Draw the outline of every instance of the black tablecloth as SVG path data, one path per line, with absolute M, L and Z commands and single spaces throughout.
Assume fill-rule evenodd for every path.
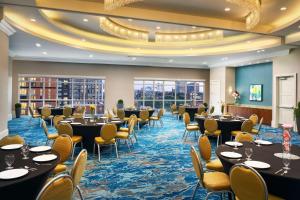
M 38 194 L 48 178 L 50 174 L 57 164 L 59 159 L 58 157 L 55 161 L 47 162 L 52 165 L 38 165 L 33 162 L 32 158 L 43 153 L 29 153 L 29 159 L 25 160 L 22 159 L 21 151 L 20 149 L 16 150 L 0 150 L 0 171 L 4 171 L 7 166 L 6 165 L 4 159 L 7 154 L 15 154 L 15 161 L 13 165 L 14 168 L 24 168 L 26 165 L 30 168 L 37 168 L 37 170 L 33 171 L 30 170 L 28 174 L 23 177 L 11 180 L 0 180 L 0 200 L 18 200 L 23 199 L 30 200 L 34 200 Z M 56 152 L 53 151 L 51 152 L 59 156 Z
M 90 120 L 88 119 L 83 119 L 85 120 L 79 119 L 75 119 L 72 121 L 82 123 L 81 125 L 77 125 L 71 124 L 71 125 L 73 129 L 73 134 L 76 135 L 82 136 L 83 140 L 83 145 L 85 149 L 87 149 L 88 152 L 93 152 L 94 140 L 95 137 L 99 137 L 101 131 L 102 125 L 95 124 L 97 123 L 95 122 L 90 122 Z M 119 123 L 115 123 L 119 129 L 123 122 L 117 122 Z M 96 122 L 102 122 L 100 120 Z
M 61 107 L 59 108 L 50 108 L 51 110 L 51 115 L 55 116 L 58 115 L 63 115 L 63 110 L 65 109 Z M 39 114 L 41 114 L 42 108 L 37 108 Z M 72 115 L 73 113 L 75 109 L 76 108 L 72 108 Z
M 140 110 L 125 110 L 125 117 L 129 117 L 133 114 L 135 114 L 139 119 L 140 115 L 139 117 L 140 113 Z M 150 118 L 153 114 L 155 110 L 148 110 L 149 112 L 149 116 Z
M 261 146 L 259 147 L 252 143 L 242 143 L 245 145 L 237 150 L 234 150 L 233 148 L 226 145 L 222 145 L 217 148 L 216 153 L 223 165 L 225 172 L 229 174 L 230 169 L 234 164 L 246 161 L 245 160 L 245 147 L 249 147 L 253 148 L 252 160 L 261 161 L 265 162 L 271 165 L 271 168 L 267 169 L 259 170 L 258 171 L 264 179 L 268 187 L 268 191 L 272 194 L 276 195 L 288 200 L 299 200 L 300 190 L 300 160 L 292 160 L 290 166 L 291 170 L 287 171 L 289 172 L 283 176 L 274 173 L 283 167 L 282 159 L 274 156 L 274 153 L 282 153 L 282 144 L 275 144 L 268 146 Z M 219 154 L 223 151 L 234 151 L 242 154 L 243 156 L 242 160 L 238 161 L 234 159 L 229 159 L 222 156 Z M 300 156 L 300 147 L 292 146 L 292 154 Z
M 198 107 L 186 107 L 185 110 L 185 112 L 189 113 L 189 114 L 191 121 L 194 121 L 195 113 L 197 113 L 198 109 Z
M 221 120 L 217 120 L 218 125 L 218 129 L 222 130 L 221 131 L 220 143 L 224 144 L 226 141 L 230 141 L 231 139 L 231 131 L 240 130 L 241 130 L 241 126 L 243 122 L 243 120 L 238 121 L 234 121 L 231 119 L 225 119 Z M 200 130 L 203 134 L 205 130 L 204 125 L 205 118 L 195 117 L 195 119 L 197 122 L 200 128 Z

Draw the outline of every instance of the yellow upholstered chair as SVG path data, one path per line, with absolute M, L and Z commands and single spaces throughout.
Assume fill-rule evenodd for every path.
M 73 198 L 74 186 L 71 176 L 70 176 L 66 174 L 60 174 L 49 181 L 45 184 L 37 196 L 36 200 L 72 200 Z
M 178 112 L 176 104 L 172 104 L 170 108 L 171 110 L 172 115 L 178 115 Z
M 54 116 L 52 115 L 51 114 L 51 109 L 48 107 L 43 107 L 41 112 L 41 116 L 43 120 L 50 120 L 51 121 L 51 125 L 52 127 L 52 122 L 54 121 L 52 121 Z
M 95 152 L 95 148 L 97 144 L 98 150 L 98 159 L 100 163 L 100 146 L 110 145 L 114 145 L 115 147 L 116 156 L 118 159 L 118 154 L 117 143 L 115 138 L 117 134 L 117 128 L 115 124 L 104 124 L 106 125 L 102 126 L 100 134 L 100 137 L 95 137 L 94 142 L 94 154 Z
M 196 116 L 201 116 L 203 112 L 204 114 L 205 110 L 205 107 L 202 105 L 198 107 L 197 112 L 195 115 Z
M 249 133 L 244 133 L 240 132 L 242 133 L 238 133 L 235 138 L 236 141 L 241 142 L 252 142 L 254 140 L 252 135 Z
M 231 131 L 231 136 L 232 138 L 236 136 L 237 134 L 245 132 L 247 133 L 251 133 L 251 132 L 253 128 L 253 122 L 250 120 L 246 120 L 242 123 L 241 130 L 239 131 Z
M 125 111 L 122 109 L 118 109 L 117 112 L 117 117 L 126 122 L 127 122 L 129 118 L 127 117 L 125 117 Z
M 211 194 L 216 193 L 222 193 L 220 194 L 227 193 L 231 193 L 230 183 L 229 176 L 226 174 L 222 172 L 204 172 L 202 165 L 199 158 L 198 154 L 193 146 L 192 145 L 190 152 L 194 169 L 196 174 L 198 178 L 198 181 L 193 193 L 192 199 L 194 199 L 197 189 L 201 186 L 205 188 L 208 192 L 206 198 L 207 199 Z
M 263 116 L 260 120 L 257 130 L 256 128 L 252 128 L 251 133 L 257 135 L 259 134 L 263 121 Z
M 3 137 L 0 141 L 0 147 L 7 145 L 14 144 L 25 144 L 25 143 L 24 139 L 20 136 L 19 135 L 16 135 L 12 136 L 7 136 Z
M 47 146 L 49 141 L 50 140 L 54 140 L 58 137 L 58 133 L 49 133 L 47 126 L 44 120 L 42 120 L 42 127 L 46 136 L 47 139 L 46 144 Z
M 149 111 L 147 110 L 141 110 L 140 113 L 140 117 L 138 119 L 138 127 L 140 127 L 140 124 L 144 124 L 148 126 L 148 129 L 150 129 L 149 120 Z
M 230 181 L 231 187 L 236 197 L 236 199 L 241 200 L 281 200 L 281 198 L 275 196 L 268 193 L 267 185 L 261 175 L 254 169 L 244 164 L 236 164 L 231 168 L 230 173 Z
M 82 137 L 83 136 L 73 135 L 73 131 L 72 126 L 68 123 L 61 123 L 60 125 L 59 123 L 58 130 L 58 134 L 60 135 L 62 134 L 66 134 L 70 136 L 72 140 L 73 144 L 72 159 L 74 158 L 74 154 L 76 145 L 79 143 L 81 143 L 81 147 L 83 147 L 82 138 Z
M 55 117 L 54 115 L 53 122 L 54 126 L 57 130 L 60 121 L 64 120 L 65 116 L 63 115 L 56 115 Z
M 72 113 L 72 108 L 70 107 L 64 107 L 63 111 L 63 115 L 66 119 L 67 118 L 71 117 Z
M 153 128 L 157 121 L 158 122 L 159 120 L 161 127 L 163 127 L 163 123 L 162 119 L 161 119 L 164 113 L 164 110 L 162 109 L 160 109 L 157 115 L 158 116 L 151 116 L 150 119 L 150 123 L 152 120 L 153 124 L 152 122 Z
M 86 108 L 85 106 L 77 106 L 72 116 L 72 117 L 77 118 L 83 118 L 84 114 L 85 114 Z
M 185 112 L 185 106 L 179 106 L 178 111 L 178 120 L 179 120 L 181 116 L 182 118 Z
M 135 125 L 136 127 L 138 123 L 138 119 L 136 115 L 134 114 L 132 114 L 129 118 L 128 123 L 129 125 L 132 121 L 133 123 L 133 128 L 132 133 L 134 136 L 136 141 L 137 141 L 137 137 L 136 133 L 134 129 Z M 119 131 L 120 130 L 122 132 L 128 132 L 129 134 L 129 127 L 120 127 Z
M 210 170 L 219 171 L 223 172 L 224 171 L 223 166 L 220 160 L 219 159 L 211 160 L 211 145 L 209 140 L 207 136 L 205 135 L 203 135 L 199 137 L 198 144 L 200 154 L 203 160 L 205 160 L 206 164 L 206 168 Z
M 191 124 L 190 122 L 190 118 L 189 113 L 185 112 L 183 115 L 183 119 L 185 124 L 185 130 L 183 136 L 184 140 L 186 140 L 186 139 L 191 132 L 194 132 L 196 138 L 198 132 L 199 133 L 200 133 L 200 129 L 198 125 L 194 124 Z
M 79 195 L 81 199 L 82 200 L 83 200 L 83 198 L 81 190 L 79 186 L 81 178 L 83 175 L 86 167 L 87 159 L 87 152 L 84 148 L 78 155 L 74 163 L 70 174 L 72 178 L 74 186 L 78 191 Z
M 133 119 L 128 125 L 128 130 L 130 131 L 118 131 L 116 135 L 116 139 L 119 141 L 120 140 L 124 140 L 128 147 L 129 151 L 131 151 L 129 142 L 130 143 L 133 145 L 132 136 L 134 136 L 133 133 L 134 123 Z
M 219 139 L 221 134 L 221 130 L 218 129 L 218 124 L 216 120 L 212 118 L 207 118 L 209 119 L 205 119 L 204 124 L 205 131 L 204 134 L 208 136 L 212 136 L 217 137 L 217 147 L 219 143 Z
M 30 120 L 33 118 L 41 118 L 41 115 L 40 114 L 36 114 L 34 111 L 34 108 L 31 106 L 29 106 L 29 112 L 32 118 Z
M 58 164 L 57 165 L 54 169 L 54 174 L 55 174 L 66 171 L 68 166 L 64 165 L 64 162 L 68 160 L 72 152 L 73 147 L 73 143 L 71 138 L 69 135 L 63 134 L 64 135 L 59 135 L 54 141 L 52 145 L 52 149 L 58 153 L 60 157 L 58 158 L 60 159 Z
M 249 120 L 251 120 L 253 124 L 253 126 L 256 126 L 258 122 L 258 116 L 256 114 L 252 114 L 249 118 Z

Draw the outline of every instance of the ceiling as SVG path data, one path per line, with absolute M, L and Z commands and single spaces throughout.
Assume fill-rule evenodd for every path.
M 271 61 L 273 57 L 288 54 L 290 49 L 298 47 L 300 39 L 300 24 L 299 20 L 300 12 L 293 12 L 300 4 L 300 0 L 262 0 L 262 20 L 256 28 L 250 31 L 244 30 L 244 19 L 248 12 L 233 4 L 229 4 L 226 0 L 191 0 L 187 1 L 177 0 L 144 0 L 119 9 L 108 14 L 103 8 L 103 1 L 89 0 L 81 0 L 49 1 L 39 0 L 35 1 L 31 0 L 27 1 L 13 0 L 8 1 L 0 0 L 5 7 L 5 19 L 17 32 L 10 37 L 10 53 L 15 59 L 24 60 L 41 60 L 65 62 L 95 63 L 129 65 L 167 67 L 194 68 L 204 68 L 224 66 L 239 66 Z M 100 17 L 108 17 L 122 27 L 135 30 L 147 31 L 151 37 L 159 32 L 171 34 L 183 34 L 189 36 L 195 33 L 203 33 L 207 34 L 211 31 L 222 31 L 224 37 L 203 39 L 199 38 L 192 41 L 181 41 L 171 40 L 167 42 L 143 41 L 122 38 L 122 36 L 112 34 L 100 26 Z M 196 23 L 192 19 L 204 19 L 208 20 L 202 25 L 201 20 Z M 134 10 L 138 12 L 143 11 L 143 15 L 132 15 Z M 287 6 L 287 11 L 281 12 L 280 7 Z M 162 14 L 161 18 L 157 15 L 151 16 L 154 12 Z M 225 12 L 224 7 L 230 7 L 231 11 Z M 191 18 L 190 22 L 185 22 L 184 18 Z M 103 9 L 95 14 L 96 10 L 101 8 Z M 36 7 L 51 8 L 46 10 Z M 68 3 L 68 7 L 61 3 Z M 206 25 L 209 21 L 211 26 Z M 38 42 L 40 47 L 35 46 Z M 230 26 L 225 25 L 229 22 Z

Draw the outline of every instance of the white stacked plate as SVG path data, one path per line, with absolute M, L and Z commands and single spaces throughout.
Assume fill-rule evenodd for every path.
M 122 121 L 117 120 L 115 121 L 111 121 L 111 123 L 120 123 Z
M 263 140 L 256 140 L 254 141 L 256 144 L 265 145 L 272 145 L 273 143 L 269 141 Z
M 99 118 L 103 119 L 108 119 L 108 117 L 107 117 L 102 116 L 102 117 Z
M 69 124 L 73 125 L 81 125 L 83 123 L 77 122 L 73 122 Z
M 47 162 L 55 160 L 57 157 L 56 155 L 52 154 L 46 154 L 38 156 L 37 156 L 33 158 L 33 161 L 38 162 Z
M 267 169 L 271 167 L 270 164 L 264 162 L 258 161 L 245 161 L 244 163 L 248 166 L 258 169 Z
M 221 155 L 225 157 L 235 159 L 242 158 L 242 155 L 238 153 L 234 152 L 224 151 L 226 152 L 221 152 Z
M 242 121 L 238 119 L 234 119 L 231 121 L 237 121 L 235 122 Z
M 66 118 L 66 120 L 74 120 L 76 118 Z
M 68 120 L 64 120 L 60 121 L 60 123 L 70 123 L 72 121 Z
M 51 150 L 51 147 L 49 146 L 39 146 L 35 147 L 28 149 L 32 152 L 43 152 Z
M 229 146 L 236 147 L 236 146 L 239 147 L 243 146 L 243 144 L 239 142 L 233 141 L 228 141 L 224 143 Z
M 95 123 L 98 125 L 105 125 L 107 123 Z
M 19 178 L 24 176 L 28 174 L 30 172 L 26 169 L 11 169 L 9 170 L 1 171 L 0 174 L 0 179 L 5 180 L 7 180 Z
M 2 150 L 12 150 L 19 149 L 24 145 L 20 144 L 9 144 L 11 145 L 6 145 L 1 147 Z
M 89 117 L 88 116 L 84 117 L 84 119 L 91 119 L 93 117 Z

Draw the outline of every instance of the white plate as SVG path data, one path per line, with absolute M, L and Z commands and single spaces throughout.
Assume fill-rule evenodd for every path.
M 107 123 L 95 123 L 98 125 L 105 125 Z
M 264 140 L 255 140 L 254 142 L 258 144 L 258 143 L 262 145 L 269 145 L 274 144 L 272 142 Z
M 2 171 L 0 173 L 0 179 L 4 180 L 8 180 L 22 177 L 29 173 L 30 172 L 26 169 L 12 169 L 8 170 Z
M 87 117 L 89 116 L 85 117 L 83 118 L 85 119 L 91 119 L 93 117 Z
M 28 149 L 32 152 L 42 152 L 51 150 L 51 147 L 49 146 L 39 146 L 35 147 Z
M 12 150 L 21 148 L 23 145 L 21 144 L 9 144 L 11 145 L 6 145 L 1 147 L 2 150 Z
M 234 119 L 230 121 L 235 121 L 238 122 L 242 120 Z
M 69 124 L 73 125 L 81 125 L 83 123 L 77 122 L 73 122 Z
M 239 142 L 233 141 L 229 141 L 225 142 L 226 145 L 234 147 L 236 146 L 239 147 L 243 146 L 243 144 Z
M 234 152 L 230 152 L 226 151 L 225 152 L 221 152 L 221 155 L 228 158 L 234 158 L 235 159 L 242 158 L 242 155 L 238 153 Z
M 70 123 L 72 121 L 67 120 L 64 120 L 60 121 L 60 123 Z
M 286 153 L 274 153 L 274 156 L 279 158 L 286 157 L 287 157 L 287 159 L 294 160 L 299 160 L 300 158 L 298 155 L 290 154 L 289 157 L 286 156 Z
M 245 161 L 244 163 L 248 166 L 258 169 L 267 169 L 271 167 L 268 163 L 263 162 L 259 161 Z
M 99 118 L 103 119 L 108 119 L 108 117 L 107 117 L 102 116 L 102 117 Z
M 76 118 L 66 118 L 66 120 L 74 120 Z
M 58 157 L 57 156 L 53 154 L 46 154 L 38 156 L 37 156 L 33 158 L 33 161 L 38 162 L 46 162 L 54 160 Z
M 111 123 L 121 123 L 121 121 L 117 120 L 115 121 L 111 121 Z

